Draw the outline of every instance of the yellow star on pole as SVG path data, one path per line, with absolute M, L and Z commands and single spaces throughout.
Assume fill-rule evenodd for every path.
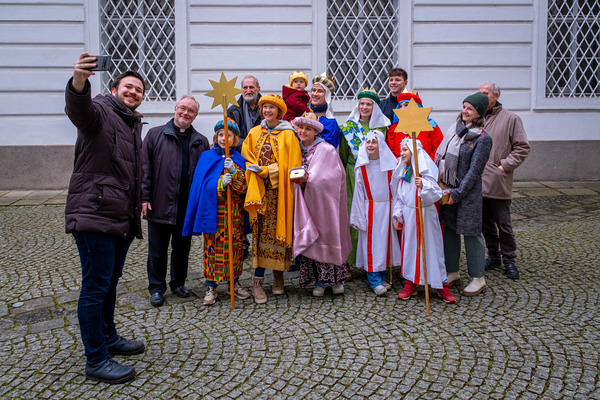
M 398 116 L 399 121 L 395 129 L 396 132 L 406 132 L 410 134 L 425 131 L 432 131 L 433 128 L 429 122 L 428 117 L 432 110 L 432 108 L 420 108 L 417 104 L 414 99 L 411 99 L 406 109 L 396 109 L 392 111 Z
M 214 99 L 213 104 L 211 108 L 214 108 L 220 104 L 222 105 L 224 110 L 228 109 L 227 108 L 228 104 L 232 104 L 238 106 L 235 96 L 243 91 L 235 88 L 237 77 L 234 77 L 232 80 L 228 81 L 227 80 L 223 72 L 222 71 L 219 83 L 215 81 L 209 79 L 210 82 L 213 88 L 213 90 L 205 94 L 205 95 Z

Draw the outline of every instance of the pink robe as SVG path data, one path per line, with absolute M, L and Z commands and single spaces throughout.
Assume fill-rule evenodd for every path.
M 301 255 L 319 262 L 340 265 L 344 264 L 352 248 L 349 227 L 349 218 L 347 208 L 345 171 L 335 148 L 325 141 L 321 141 L 308 147 L 308 151 L 303 157 L 303 165 L 307 166 L 308 180 L 303 191 L 300 185 L 294 183 L 294 229 L 293 252 L 294 257 Z

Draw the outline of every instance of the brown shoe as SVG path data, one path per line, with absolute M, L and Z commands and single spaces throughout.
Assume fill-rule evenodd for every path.
M 260 278 L 254 277 L 253 280 L 253 287 L 252 294 L 254 298 L 254 301 L 258 304 L 263 304 L 267 302 L 267 297 L 264 291 L 264 277 Z
M 283 271 L 273 271 L 274 283 L 273 281 L 272 291 L 273 295 L 281 295 L 285 293 L 284 288 L 284 282 Z

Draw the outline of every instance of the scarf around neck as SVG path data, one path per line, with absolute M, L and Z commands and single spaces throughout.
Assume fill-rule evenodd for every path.
M 458 187 L 457 171 L 461 144 L 465 141 L 470 141 L 475 139 L 481 135 L 481 128 L 474 128 L 471 124 L 465 125 L 463 121 L 459 118 L 455 126 L 455 132 L 445 137 L 439 147 L 435 157 L 435 164 L 439 167 L 442 160 L 444 160 L 443 173 L 441 177 L 442 183 L 454 188 Z

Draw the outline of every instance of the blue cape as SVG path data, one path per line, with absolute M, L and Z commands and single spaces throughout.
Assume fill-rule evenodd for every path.
M 324 116 L 319 117 L 319 123 L 323 124 L 324 128 L 320 135 L 323 139 L 336 148 L 339 146 L 340 140 L 340 129 L 336 119 L 332 119 L 327 118 Z
M 198 235 L 205 233 L 216 233 L 217 223 L 217 186 L 224 169 L 224 162 L 225 158 L 214 148 L 203 152 L 199 159 L 195 170 L 190 192 L 184 223 L 182 236 Z M 238 151 L 230 147 L 230 157 L 241 171 L 245 171 L 245 160 Z

